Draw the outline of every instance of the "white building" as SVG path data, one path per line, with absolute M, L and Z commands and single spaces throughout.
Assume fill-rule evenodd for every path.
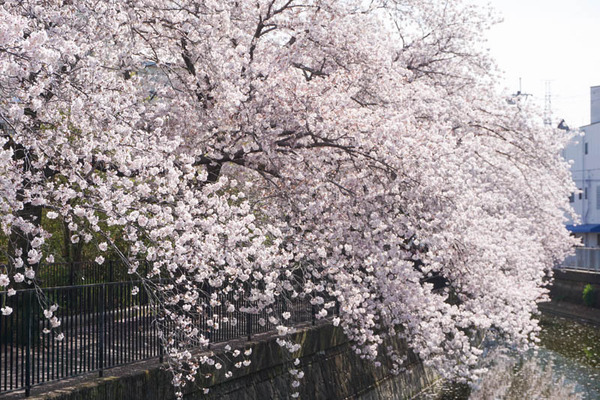
M 582 243 L 585 248 L 600 248 L 600 86 L 591 87 L 591 124 L 579 128 L 586 134 L 576 137 L 573 141 L 564 151 L 564 158 L 573 162 L 571 168 L 573 179 L 579 191 L 571 196 L 570 201 L 574 209 L 580 217 L 580 224 L 576 225 L 571 224 L 566 227 L 574 234 L 582 239 Z M 578 259 L 591 252 L 600 254 L 599 250 L 586 252 L 577 250 Z M 577 260 L 577 265 L 581 264 L 581 260 Z M 591 260 L 585 262 L 587 265 Z M 592 263 L 596 265 L 596 260 Z

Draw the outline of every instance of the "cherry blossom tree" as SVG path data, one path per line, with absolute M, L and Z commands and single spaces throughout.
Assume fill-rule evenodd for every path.
M 309 298 L 324 318 L 339 304 L 339 315 L 335 319 L 365 359 L 387 354 L 398 371 L 405 360 L 381 345 L 389 337 L 402 337 L 424 362 L 445 376 L 468 380 L 481 351 L 473 333 L 480 331 L 525 348 L 539 330 L 531 315 L 546 294 L 545 279 L 574 243 L 563 226 L 572 186 L 568 166 L 558 154 L 568 139 L 565 134 L 541 125 L 539 115 L 526 104 L 511 104 L 493 89 L 497 73 L 479 38 L 491 21 L 489 12 L 459 1 L 419 0 L 218 0 L 77 0 L 5 0 L 0 2 L 0 116 L 4 130 L 0 155 L 0 224 L 11 245 L 2 249 L 11 266 L 0 282 L 7 289 L 34 282 L 38 263 L 54 258 L 46 242 L 50 235 L 42 221 L 59 218 L 68 226 L 71 241 L 97 244 L 98 251 L 115 250 L 152 292 L 166 322 L 164 340 L 178 380 L 192 379 L 200 364 L 214 361 L 194 359 L 189 349 L 209 343 L 193 322 L 217 298 L 207 293 L 231 293 L 252 303 L 244 312 L 268 309 L 283 336 L 289 331 L 285 316 L 270 309 L 277 299 Z M 153 263 L 148 275 L 137 271 L 141 259 Z M 110 229 L 118 229 L 125 245 L 118 245 Z M 184 337 L 166 329 L 175 325 Z

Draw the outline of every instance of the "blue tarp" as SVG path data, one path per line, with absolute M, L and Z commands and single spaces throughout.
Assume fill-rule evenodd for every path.
M 600 233 L 600 224 L 584 224 L 580 225 L 567 225 L 566 228 L 573 233 Z

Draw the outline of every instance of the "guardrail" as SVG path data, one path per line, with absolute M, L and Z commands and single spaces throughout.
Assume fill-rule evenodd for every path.
M 101 377 L 104 369 L 156 357 L 162 357 L 162 348 L 156 323 L 159 310 L 152 303 L 146 290 L 140 285 L 138 295 L 132 295 L 132 289 L 139 282 L 113 282 L 107 283 L 41 289 L 48 302 L 59 306 L 55 313 L 62 323 L 58 329 L 50 330 L 50 322 L 44 315 L 34 289 L 17 291 L 15 295 L 8 297 L 6 292 L 0 292 L 0 300 L 14 309 L 10 316 L 0 316 L 0 393 L 24 389 L 27 397 L 32 386 L 97 371 Z M 197 326 L 213 344 L 243 337 L 251 338 L 253 334 L 269 331 L 275 328 L 264 311 L 259 314 L 250 314 L 239 311 L 245 304 L 229 295 L 218 295 L 222 306 L 208 307 L 205 314 L 198 316 Z M 272 306 L 280 313 L 287 311 L 291 316 L 287 323 L 315 322 L 315 310 L 307 299 L 298 299 L 293 302 L 280 302 Z M 216 315 L 236 320 L 237 324 L 223 324 L 219 330 L 213 330 L 207 322 Z M 228 313 L 225 303 L 235 304 L 235 310 Z M 59 335 L 65 336 L 59 341 Z
M 563 261 L 562 266 L 566 268 L 600 272 L 600 248 L 575 247 L 575 255 L 569 256 Z

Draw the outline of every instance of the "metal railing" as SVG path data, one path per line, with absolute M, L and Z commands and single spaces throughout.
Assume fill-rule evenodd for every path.
M 146 290 L 140 285 L 138 295 L 132 295 L 132 290 L 136 282 L 110 282 L 106 283 L 41 289 L 49 304 L 56 304 L 60 307 L 54 312 L 62 324 L 56 329 L 50 330 L 50 322 L 44 315 L 34 289 L 17 291 L 15 295 L 7 297 L 7 292 L 0 292 L 0 301 L 13 308 L 13 313 L 8 316 L 0 316 L 0 393 L 23 389 L 28 396 L 32 387 L 47 382 L 59 380 L 96 371 L 102 376 L 104 369 L 156 357 L 162 357 L 162 347 L 156 322 L 159 310 L 153 305 Z M 210 308 L 195 324 L 209 339 L 211 343 L 223 342 L 242 337 L 250 338 L 255 334 L 275 329 L 265 310 L 258 315 L 241 312 L 242 300 L 236 300 L 230 295 L 218 295 L 221 306 Z M 290 312 L 291 316 L 288 322 L 293 324 L 315 320 L 315 311 L 307 299 L 291 302 L 280 302 L 274 305 L 278 312 Z M 237 323 L 223 324 L 219 330 L 212 330 L 207 322 L 215 313 Z M 229 302 L 236 305 L 235 311 L 228 313 L 225 305 Z M 64 335 L 63 340 L 58 340 L 59 335 Z
M 576 247 L 574 255 L 568 257 L 563 261 L 562 266 L 566 268 L 600 272 L 600 248 L 596 248 Z

